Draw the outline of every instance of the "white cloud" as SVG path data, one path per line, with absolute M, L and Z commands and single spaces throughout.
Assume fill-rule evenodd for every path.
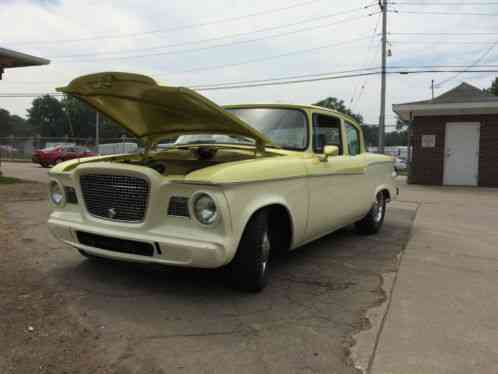
M 180 2 L 93 0 L 77 1 L 25 0 L 5 3 L 0 10 L 3 46 L 52 59 L 51 66 L 8 70 L 0 84 L 3 92 L 47 92 L 79 75 L 101 71 L 129 71 L 151 75 L 161 82 L 176 85 L 190 85 L 348 70 L 367 66 L 374 56 L 374 65 L 378 65 L 380 58 L 380 37 L 375 38 L 374 49 L 370 49 L 368 40 L 252 63 L 243 62 L 322 46 L 371 35 L 379 17 L 373 16 L 335 25 L 330 25 L 345 18 L 379 11 L 375 6 L 367 11 L 327 18 L 319 17 L 370 4 L 368 0 L 336 1 L 317 1 L 305 6 L 230 22 L 211 23 L 202 27 L 183 28 L 176 31 L 148 34 L 134 37 L 106 39 L 102 37 L 177 28 L 291 5 L 285 0 L 264 1 L 216 0 L 205 2 L 186 0 Z M 464 65 L 473 62 L 487 46 L 480 42 L 494 42 L 498 33 L 497 17 L 416 15 L 402 11 L 432 11 L 498 13 L 497 6 L 460 6 L 433 7 L 429 2 L 424 6 L 398 6 L 399 14 L 389 13 L 389 28 L 391 32 L 421 32 L 458 33 L 496 32 L 497 35 L 467 36 L 391 35 L 393 56 L 389 60 L 390 65 Z M 379 103 L 379 76 L 373 77 L 325 81 L 284 86 L 250 88 L 225 91 L 209 91 L 206 95 L 220 104 L 253 102 L 278 102 L 311 103 L 327 96 L 335 96 L 350 104 L 371 123 L 378 121 Z M 129 55 L 148 53 L 133 50 L 209 39 L 302 21 L 316 16 L 316 21 L 277 30 L 247 35 L 236 40 L 255 39 L 265 35 L 269 37 L 265 40 L 194 52 L 137 58 L 82 62 L 89 57 L 82 57 L 70 63 L 67 59 L 54 57 L 85 53 L 102 53 L 129 49 Z M 429 98 L 431 79 L 442 80 L 452 74 L 428 74 L 424 75 L 389 75 L 388 80 L 388 123 L 394 121 L 390 106 L 395 103 Z M 483 88 L 490 84 L 493 74 L 463 74 L 443 88 L 447 90 L 464 79 Z M 23 116 L 31 100 L 0 98 L 0 107 Z M 149 53 L 206 47 L 235 40 L 226 39 L 215 42 L 158 49 Z M 30 44 L 26 41 L 48 41 L 89 38 L 97 39 L 68 43 Z M 317 29 L 274 38 L 270 36 L 310 26 Z M 182 71 L 227 64 L 240 64 L 230 67 L 186 73 Z M 498 57 L 493 51 L 483 63 L 497 63 Z M 357 99 L 362 84 L 366 84 L 360 99 L 350 102 L 353 96 Z M 459 44 L 470 41 L 476 44 Z

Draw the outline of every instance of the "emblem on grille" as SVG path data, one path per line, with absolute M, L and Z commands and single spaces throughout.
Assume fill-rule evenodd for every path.
M 109 209 L 108 209 L 107 213 L 108 217 L 112 219 L 116 217 L 117 213 L 116 209 L 112 208 L 111 208 Z

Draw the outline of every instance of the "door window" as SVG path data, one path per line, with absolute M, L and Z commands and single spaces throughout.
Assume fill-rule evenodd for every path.
M 343 154 L 343 150 L 341 138 L 341 128 L 340 119 L 336 117 L 325 115 L 318 114 L 314 116 L 313 126 L 314 128 L 313 142 L 313 146 L 314 152 L 319 153 L 323 153 L 323 150 L 326 145 L 333 145 L 338 146 L 339 150 L 339 154 Z
M 359 132 L 357 128 L 351 124 L 349 123 L 345 123 L 345 125 L 349 154 L 352 156 L 357 155 L 361 153 L 360 138 Z

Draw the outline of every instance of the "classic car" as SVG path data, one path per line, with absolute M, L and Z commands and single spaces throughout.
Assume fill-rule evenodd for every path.
M 73 145 L 61 145 L 33 151 L 32 162 L 39 164 L 43 167 L 49 167 L 65 161 L 77 158 L 82 158 L 86 157 L 95 156 L 96 154 L 86 147 Z
M 384 222 L 386 203 L 396 197 L 392 156 L 366 153 L 361 128 L 350 118 L 336 111 L 308 105 L 238 105 L 221 107 L 194 91 L 186 88 L 161 86 L 147 76 L 123 73 L 101 73 L 78 78 L 58 91 L 77 98 L 103 113 L 142 141 L 145 149 L 141 154 L 105 156 L 74 160 L 59 164 L 50 170 L 49 200 L 53 209 L 47 224 L 54 236 L 87 257 L 95 259 L 102 257 L 125 261 L 200 268 L 223 268 L 231 285 L 241 290 L 260 292 L 268 282 L 270 257 L 291 250 L 353 223 L 361 234 L 377 233 Z M 165 149 L 157 144 L 169 144 Z

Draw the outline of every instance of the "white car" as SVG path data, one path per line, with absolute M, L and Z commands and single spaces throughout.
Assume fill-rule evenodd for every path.
M 383 225 L 386 203 L 397 197 L 392 157 L 366 152 L 362 129 L 353 119 L 335 111 L 308 105 L 260 104 L 221 107 L 193 91 L 185 88 L 159 86 L 148 77 L 122 73 L 102 73 L 77 79 L 60 91 L 78 98 L 103 112 L 144 142 L 144 154 L 105 156 L 62 162 L 50 171 L 50 201 L 53 209 L 48 224 L 54 236 L 89 258 L 107 257 L 117 260 L 201 268 L 224 268 L 231 284 L 245 291 L 260 291 L 267 283 L 271 263 L 269 254 L 293 250 L 349 224 L 354 224 L 361 234 L 376 234 Z M 165 139 L 180 138 L 166 149 L 148 152 Z

